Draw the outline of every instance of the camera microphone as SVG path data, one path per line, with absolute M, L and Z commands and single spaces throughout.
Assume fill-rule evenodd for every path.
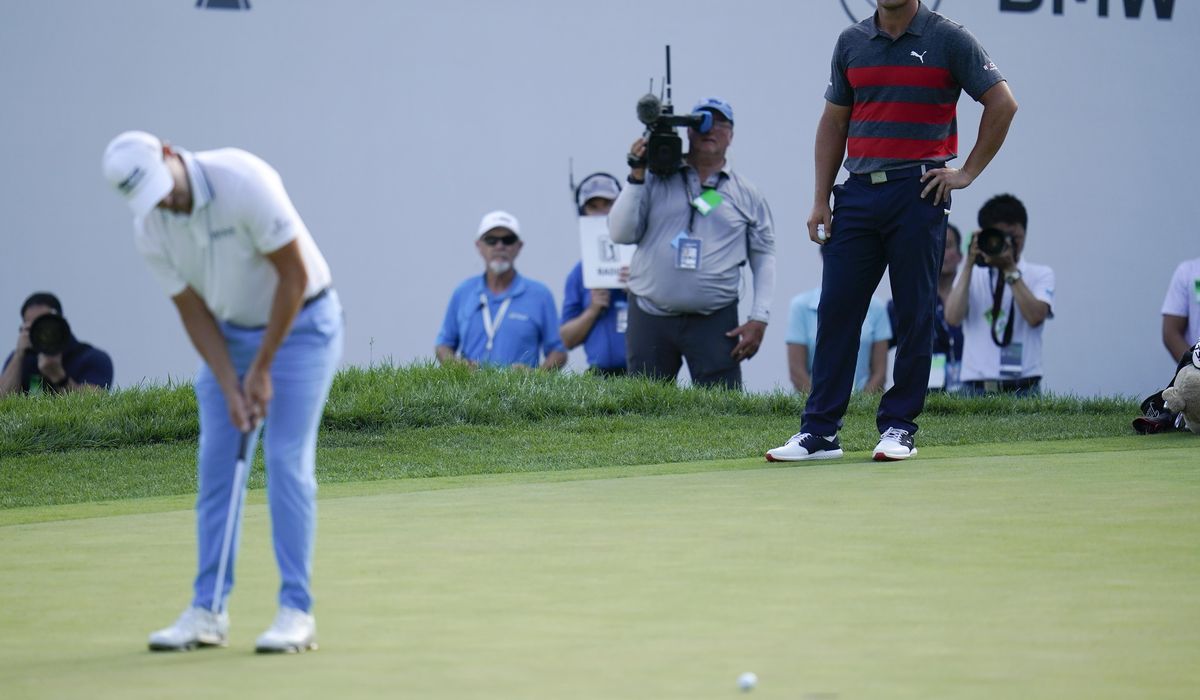
M 662 114 L 662 101 L 652 93 L 648 93 L 638 100 L 636 107 L 637 118 L 642 123 L 648 126 L 654 123 Z

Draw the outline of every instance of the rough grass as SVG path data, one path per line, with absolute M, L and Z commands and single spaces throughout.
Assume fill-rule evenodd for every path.
M 418 365 L 345 370 L 337 376 L 324 419 L 318 458 L 318 478 L 323 483 L 637 465 L 760 456 L 797 430 L 805 397 L 790 394 L 746 394 L 732 391 L 689 389 L 644 380 L 490 370 L 481 371 Z M 16 397 L 0 400 L 0 509 L 189 494 L 195 491 L 195 441 L 198 429 L 194 396 L 189 384 L 133 388 L 108 394 L 76 394 L 60 397 Z M 1134 399 L 1059 397 L 1020 399 L 1008 397 L 965 398 L 931 395 L 917 440 L 920 447 L 1130 436 L 1129 420 L 1138 412 Z M 841 436 L 847 451 L 866 451 L 878 440 L 874 418 L 878 397 L 857 395 L 852 401 Z M 265 481 L 260 458 L 251 475 L 250 488 L 261 488 Z
M 695 389 L 639 379 L 603 379 L 589 376 L 496 370 L 470 371 L 462 367 L 447 368 L 423 364 L 404 367 L 349 368 L 338 373 L 322 423 L 325 432 L 376 433 L 407 429 L 455 426 L 514 426 L 575 419 L 614 417 L 670 417 L 694 419 L 741 417 L 788 418 L 797 423 L 805 397 L 788 393 L 749 394 L 735 391 Z M 0 399 L 0 458 L 77 449 L 108 448 L 194 440 L 198 433 L 195 399 L 189 383 L 131 388 L 107 394 L 78 393 L 65 396 L 15 397 Z M 926 405 L 925 418 L 965 416 L 999 418 L 1022 416 L 1049 420 L 1065 432 L 1060 437 L 1073 437 L 1073 424 L 1111 417 L 1133 418 L 1137 405 L 1133 398 L 1084 398 L 1061 395 L 1019 400 L 1004 396 L 973 398 L 933 395 Z M 855 396 L 847 415 L 849 425 L 873 415 L 878 399 L 873 396 Z

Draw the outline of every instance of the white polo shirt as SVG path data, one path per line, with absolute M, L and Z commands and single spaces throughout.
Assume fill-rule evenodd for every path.
M 189 287 L 197 292 L 217 319 L 248 327 L 266 325 L 279 278 L 266 256 L 294 240 L 298 242 L 308 279 L 304 297 L 309 298 L 331 285 L 331 271 L 285 191 L 279 174 L 260 158 L 240 149 L 227 148 L 196 153 L 180 152 L 192 185 L 193 207 L 191 214 L 179 214 L 159 208 L 134 221 L 135 245 L 168 295 L 174 297 Z
M 1012 341 L 1006 352 L 993 342 L 990 318 L 994 303 L 994 289 L 999 272 L 995 268 L 973 269 L 968 296 L 968 307 L 963 326 L 963 349 L 961 379 L 966 381 L 1017 379 L 1043 375 L 1042 360 L 1042 334 L 1046 323 L 1032 329 L 1013 302 L 1011 286 L 1005 283 L 1001 303 L 997 333 L 1002 339 L 1010 307 L 1014 316 Z M 1051 311 L 1046 320 L 1053 318 L 1053 302 L 1055 287 L 1055 274 L 1050 267 L 1021 261 L 1017 265 L 1024 282 L 1035 298 L 1050 305 Z
M 1200 257 L 1192 260 L 1185 261 L 1178 266 L 1173 276 L 1162 306 L 1161 314 L 1188 318 L 1185 340 L 1190 344 L 1200 341 Z

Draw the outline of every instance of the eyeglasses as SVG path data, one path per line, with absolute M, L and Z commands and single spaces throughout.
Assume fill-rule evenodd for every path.
M 481 238 L 482 242 L 489 247 L 493 247 L 500 243 L 502 243 L 507 246 L 514 246 L 519 240 L 518 235 L 510 233 L 504 236 L 485 236 Z

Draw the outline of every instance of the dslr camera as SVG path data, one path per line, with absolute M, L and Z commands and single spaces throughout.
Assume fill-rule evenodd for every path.
M 32 350 L 37 353 L 51 355 L 59 354 L 65 350 L 71 339 L 71 333 L 69 325 L 63 317 L 55 313 L 47 313 L 37 318 L 31 325 L 29 333 Z
M 676 131 L 677 127 L 695 128 L 699 133 L 706 133 L 712 129 L 713 117 L 707 110 L 699 114 L 675 115 L 671 101 L 670 48 L 668 44 L 666 51 L 665 100 L 649 92 L 637 101 L 637 117 L 646 127 L 645 137 L 647 142 L 645 157 L 636 159 L 630 156 L 628 164 L 632 168 L 646 167 L 658 177 L 668 177 L 680 169 L 683 158 L 683 147 L 682 140 Z
M 985 228 L 976 234 L 978 248 L 981 254 L 976 256 L 974 264 L 980 267 L 990 267 L 984 259 L 983 254 L 994 256 L 1001 254 L 1013 246 L 1013 237 L 1008 233 L 996 228 Z

